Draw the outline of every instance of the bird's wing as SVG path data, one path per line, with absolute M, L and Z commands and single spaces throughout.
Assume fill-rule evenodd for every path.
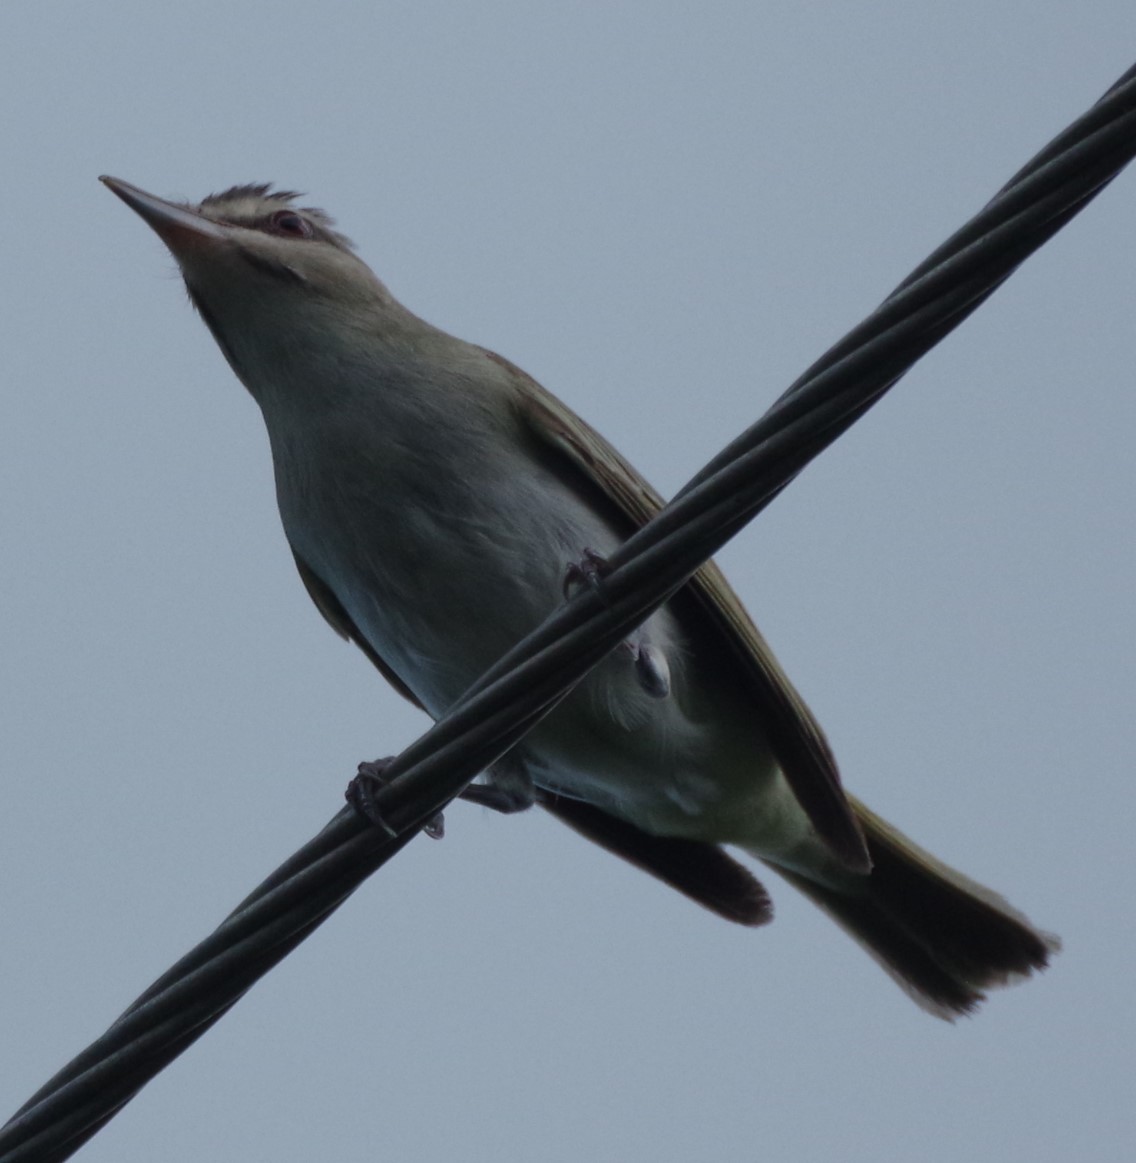
M 692 578 L 688 588 L 720 639 L 742 666 L 756 713 L 786 779 L 818 834 L 851 870 L 866 872 L 871 866 L 861 828 L 843 790 L 834 756 L 820 727 L 716 565 L 709 561 Z M 501 357 L 489 353 L 514 378 L 516 407 L 519 417 L 531 435 L 573 467 L 580 487 L 594 497 L 605 497 L 628 531 L 649 521 L 664 505 L 662 498 L 608 442 L 535 381 Z
M 655 836 L 588 803 L 537 789 L 537 802 L 554 816 L 588 839 L 652 875 L 725 919 L 748 926 L 759 926 L 772 920 L 773 906 L 766 890 L 749 870 L 716 845 L 680 838 Z
M 653 875 L 724 918 L 746 925 L 760 925 L 772 917 L 772 906 L 763 887 L 749 871 L 713 844 L 655 837 L 588 804 L 540 791 L 537 803 L 590 840 Z M 337 634 L 358 646 L 396 690 L 419 708 L 424 709 L 414 694 L 366 640 L 328 585 L 292 550 L 300 576 L 318 610 Z
M 298 571 L 307 591 L 317 608 L 334 631 L 341 637 L 357 645 L 398 693 L 402 695 L 420 709 L 425 709 L 411 690 L 370 644 L 356 626 L 332 590 L 293 549 L 293 554 Z

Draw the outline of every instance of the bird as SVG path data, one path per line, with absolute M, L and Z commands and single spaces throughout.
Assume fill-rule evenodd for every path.
M 576 586 L 600 580 L 607 556 L 662 507 L 662 498 L 601 435 L 507 358 L 430 325 L 398 301 L 321 209 L 301 205 L 302 194 L 255 183 L 234 186 L 194 204 L 163 199 L 105 175 L 100 180 L 155 231 L 178 263 L 190 300 L 260 410 L 269 436 L 279 513 L 303 585 L 332 629 L 358 646 L 396 690 L 437 720 L 508 648 L 542 622 Z M 558 706 L 464 794 L 503 811 L 538 805 L 580 833 L 730 921 L 755 927 L 772 919 L 772 898 L 734 848 L 773 870 L 836 921 L 930 1014 L 949 1020 L 974 1012 L 991 988 L 1014 983 L 1045 967 L 1060 944 L 997 894 L 936 859 L 846 791 L 822 729 L 715 564 L 709 561 L 675 596 L 622 641 Z

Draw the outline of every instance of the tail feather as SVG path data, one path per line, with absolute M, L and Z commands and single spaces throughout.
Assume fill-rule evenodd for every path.
M 975 1010 L 985 997 L 985 989 L 1010 984 L 1046 967 L 1050 955 L 1061 946 L 1057 938 L 1040 931 L 996 893 L 972 881 L 924 851 L 857 801 L 854 806 L 866 838 L 873 871 L 853 888 L 837 890 L 780 867 L 775 869 L 828 913 L 859 942 L 923 1008 L 947 1021 Z

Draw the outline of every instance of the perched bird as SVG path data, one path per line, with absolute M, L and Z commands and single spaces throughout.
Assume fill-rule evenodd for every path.
M 438 718 L 478 676 L 562 602 L 565 592 L 662 506 L 661 498 L 603 438 L 505 358 L 439 331 L 404 308 L 355 253 L 324 212 L 297 205 L 298 195 L 261 185 L 239 185 L 191 206 L 163 200 L 108 176 L 103 182 L 153 228 L 176 257 L 190 297 L 233 369 L 260 407 L 270 439 L 279 510 L 303 583 L 333 629 L 359 646 L 397 690 Z M 717 568 L 711 563 L 624 642 L 468 794 L 500 808 L 540 804 L 584 834 L 731 920 L 754 926 L 770 919 L 770 899 L 753 875 L 721 847 L 737 846 L 772 868 L 831 915 L 927 1010 L 946 1019 L 970 1011 L 995 987 L 1044 967 L 1057 944 L 998 896 L 933 858 L 844 791 L 823 733 Z

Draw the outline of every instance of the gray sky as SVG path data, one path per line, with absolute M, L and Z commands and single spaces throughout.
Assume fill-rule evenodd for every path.
M 193 314 L 157 237 L 94 180 L 105 171 L 165 195 L 198 197 L 238 181 L 275 179 L 330 210 L 397 296 L 432 322 L 508 354 L 601 429 L 667 493 L 675 489 L 1136 59 L 1136 8 L 1125 2 L 772 4 L 279 3 L 41 3 L 0 11 L 0 151 L 6 175 L 0 290 L 4 329 L 0 455 L 0 729 L 7 769 L 0 825 L 0 1114 L 8 1114 L 335 811 L 356 761 L 400 750 L 425 725 L 310 608 L 278 525 L 261 418 Z M 691 1160 L 1121 1160 L 1135 1152 L 1136 1009 L 1133 551 L 1136 175 L 1124 175 L 721 555 L 728 573 L 829 732 L 849 786 L 938 855 L 999 890 L 1067 944 L 1050 972 L 951 1028 L 924 1015 L 829 921 L 773 876 L 777 923 L 755 932 L 721 922 L 536 813 L 505 820 L 462 804 L 450 810 L 445 842 L 417 841 L 85 1148 L 83 1160 Z

